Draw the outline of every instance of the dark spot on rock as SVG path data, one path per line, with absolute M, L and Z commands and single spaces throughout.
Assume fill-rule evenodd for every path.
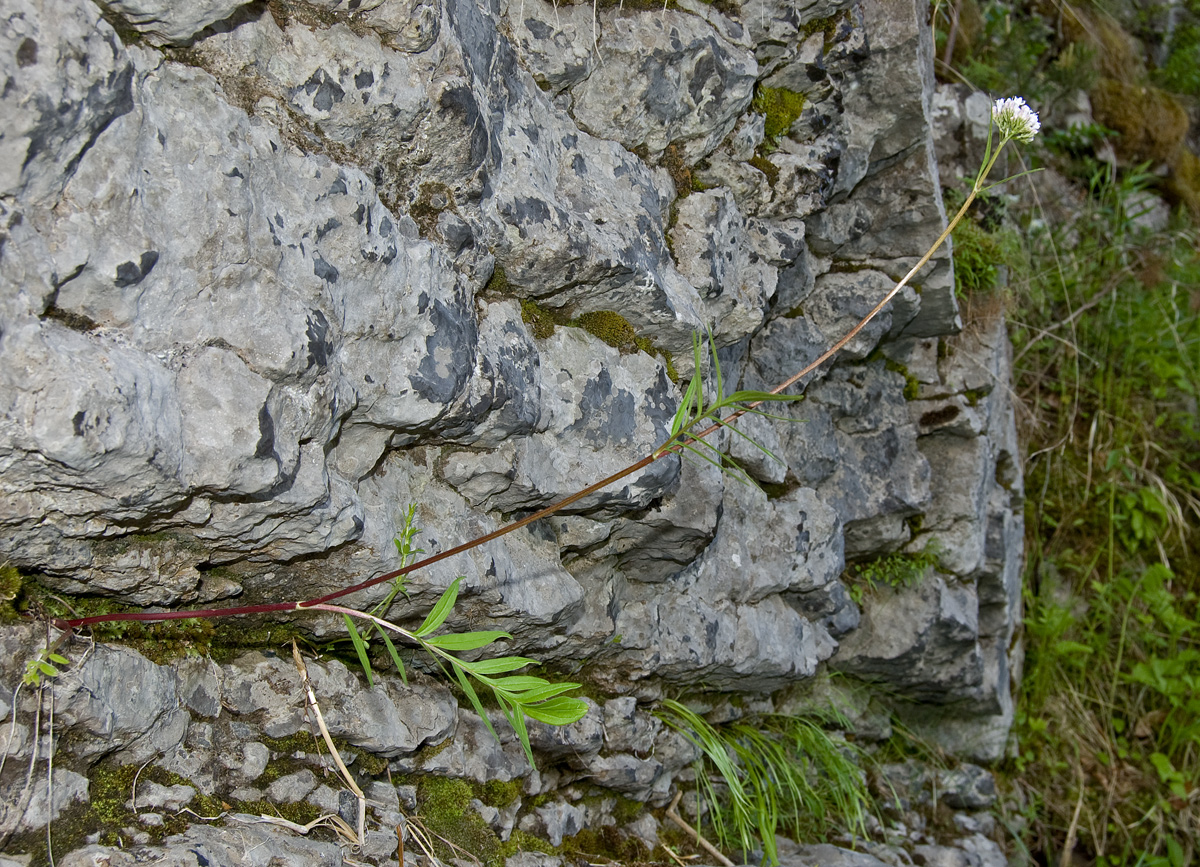
M 302 85 L 302 89 L 308 94 L 313 97 L 312 104 L 316 110 L 324 112 L 330 111 L 335 103 L 341 102 L 345 95 L 345 91 L 334 78 L 329 75 L 324 68 L 320 68 Z
M 552 35 L 553 30 L 547 23 L 531 18 L 527 18 L 524 22 L 525 26 L 533 35 L 536 39 L 547 39 Z
M 464 311 L 452 308 L 435 299 L 427 314 L 434 330 L 426 339 L 426 354 L 411 377 L 414 388 L 422 398 L 432 403 L 444 405 L 450 403 L 459 393 L 468 380 L 474 368 L 476 337 L 474 322 Z
M 939 409 L 930 411 L 922 415 L 919 422 L 920 426 L 925 427 L 939 427 L 952 421 L 960 415 L 960 410 L 958 406 L 951 404 Z
M 572 167 L 577 176 L 582 176 L 586 175 L 588 170 L 586 161 L 581 154 L 576 153 L 572 162 Z
M 469 163 L 471 168 L 479 166 L 486 157 L 488 149 L 488 133 L 482 115 L 470 89 L 464 86 L 448 88 L 442 94 L 440 100 L 441 108 L 458 116 L 470 136 L 469 151 Z
M 525 197 L 514 200 L 513 205 L 513 214 L 520 223 L 545 222 L 550 220 L 551 213 L 547 203 L 539 199 Z
M 86 417 L 86 413 L 83 411 L 78 411 L 73 418 L 73 427 L 75 436 L 83 436 Z
M 364 374 L 364 381 L 370 384 L 374 384 L 375 380 L 368 374 Z
M 366 70 L 355 75 L 354 80 L 355 85 L 361 90 L 368 88 L 374 84 L 374 76 L 372 70 Z
M 284 228 L 284 221 L 281 215 L 277 212 L 274 216 L 274 221 L 276 225 L 280 228 Z
M 275 445 L 275 433 L 273 420 L 266 405 L 260 408 L 258 419 L 260 431 L 260 438 L 257 444 L 254 457 L 261 459 L 277 458 L 274 451 Z
M 392 222 L 389 217 L 385 215 L 379 223 L 379 235 L 386 237 L 391 235 L 394 227 Z
M 244 176 L 237 167 L 235 167 L 226 173 L 226 177 L 233 178 L 237 178 L 244 179 Z
M 339 272 L 337 268 L 318 255 L 314 254 L 314 274 L 320 278 L 331 284 L 336 283 L 339 277 Z
M 417 310 L 419 314 L 424 314 L 428 308 L 429 302 L 429 297 L 427 293 L 422 291 L 418 297 L 418 301 Z
M 210 867 L 210 861 L 198 848 L 194 848 L 189 851 L 196 856 L 197 863 L 198 867 Z
M 36 64 L 37 60 L 37 43 L 31 38 L 26 37 L 19 45 L 16 54 L 17 63 L 19 67 L 24 68 Z
M 335 229 L 340 228 L 342 224 L 335 218 L 330 218 L 325 224 L 317 229 L 316 236 L 316 240 L 319 241 L 327 234 Z
M 564 148 L 573 149 L 577 146 L 578 141 L 578 137 L 573 134 L 563 135 L 561 142 Z
M 365 523 L 362 517 L 356 515 L 353 519 L 354 531 L 356 535 L 361 533 L 365 525 Z
M 328 191 L 327 195 L 346 195 L 348 191 L 344 178 L 340 177 L 332 183 Z
M 360 204 L 354 213 L 354 217 L 359 225 L 363 225 L 367 210 L 365 205 Z
M 148 251 L 142 254 L 138 263 L 128 261 L 118 265 L 114 282 L 116 286 L 122 288 L 139 284 L 151 271 L 159 259 L 159 253 L 155 251 Z
M 308 342 L 307 353 L 307 363 L 310 367 L 315 364 L 322 368 L 327 366 L 329 357 L 333 349 L 333 345 L 328 338 L 329 322 L 322 312 L 314 309 L 307 318 L 307 327 L 306 331 Z

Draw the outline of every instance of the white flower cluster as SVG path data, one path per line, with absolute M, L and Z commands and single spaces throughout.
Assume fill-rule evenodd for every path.
M 1021 96 L 995 100 L 992 110 L 992 116 L 1004 139 L 1013 139 L 1025 143 L 1030 143 L 1040 130 L 1040 121 L 1037 114 L 1025 102 Z

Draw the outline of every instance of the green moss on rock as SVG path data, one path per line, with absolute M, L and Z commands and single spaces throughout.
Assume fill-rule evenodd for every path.
M 469 803 L 478 796 L 472 785 L 463 780 L 429 776 L 421 778 L 418 784 L 418 812 L 425 826 L 435 837 L 451 841 L 490 867 L 499 867 L 503 862 L 501 842 L 482 817 Z M 435 848 L 442 849 L 436 854 L 448 860 L 458 855 L 440 842 L 435 842 Z
M 805 95 L 785 88 L 777 88 L 758 86 L 752 104 L 752 110 L 765 115 L 765 124 L 764 131 L 767 141 L 774 142 L 787 133 L 803 111 L 806 101 Z

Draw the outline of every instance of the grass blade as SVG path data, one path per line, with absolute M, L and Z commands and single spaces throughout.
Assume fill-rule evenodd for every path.
M 348 632 L 361 665 L 366 675 L 369 686 L 373 687 L 373 678 L 371 666 L 369 659 L 367 645 L 363 640 L 358 631 L 353 621 L 349 615 L 343 614 L 344 619 Z
M 405 667 L 401 659 L 395 646 L 384 628 L 380 625 L 376 623 L 376 627 L 386 646 L 390 656 L 404 684 L 407 685 L 407 680 Z

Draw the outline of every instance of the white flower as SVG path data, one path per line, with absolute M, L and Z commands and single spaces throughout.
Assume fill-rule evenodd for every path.
M 992 109 L 992 117 L 1005 140 L 1011 139 L 1030 144 L 1040 130 L 1040 121 L 1036 112 L 1029 108 L 1021 96 L 996 100 Z

